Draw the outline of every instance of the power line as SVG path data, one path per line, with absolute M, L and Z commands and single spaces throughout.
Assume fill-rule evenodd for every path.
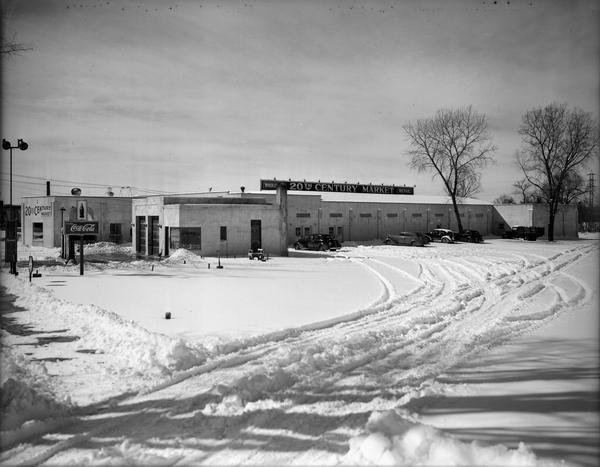
M 65 187 L 81 186 L 84 187 L 96 188 L 119 187 L 123 189 L 126 188 L 147 193 L 154 193 L 167 194 L 171 192 L 167 191 L 131 186 L 122 186 L 121 184 L 109 183 L 102 184 L 78 181 L 67 180 L 47 178 L 23 175 L 13 173 L 13 177 L 20 177 L 35 180 L 39 180 L 44 185 L 46 181 L 50 181 L 54 186 Z M 10 175 L 0 171 L 0 174 L 7 176 Z M 67 183 L 70 185 L 61 185 L 61 183 Z

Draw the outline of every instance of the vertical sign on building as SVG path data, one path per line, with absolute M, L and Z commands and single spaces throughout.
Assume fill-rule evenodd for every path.
M 87 201 L 85 200 L 77 200 L 77 220 L 87 220 Z

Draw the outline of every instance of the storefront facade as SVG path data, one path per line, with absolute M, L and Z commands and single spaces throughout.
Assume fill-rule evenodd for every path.
M 71 221 L 97 221 L 99 225 L 99 234 L 94 236 L 94 240 L 100 242 L 127 243 L 131 242 L 131 198 L 117 197 L 54 196 L 40 196 L 36 197 L 23 197 L 21 210 L 22 216 L 21 223 L 22 227 L 21 238 L 24 245 L 48 247 L 61 247 L 64 222 Z
M 133 230 L 133 247 L 137 254 L 144 256 L 168 256 L 178 248 L 184 248 L 203 256 L 215 256 L 220 255 L 224 257 L 244 255 L 251 249 L 262 248 L 268 254 L 276 255 L 287 254 L 282 250 L 281 233 L 281 213 L 280 206 L 266 202 L 264 198 L 245 197 L 241 194 L 236 195 L 226 194 L 219 196 L 210 193 L 205 195 L 183 196 L 151 196 L 133 199 L 132 208 Z

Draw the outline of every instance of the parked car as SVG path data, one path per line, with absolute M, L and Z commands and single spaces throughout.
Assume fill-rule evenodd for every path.
M 458 241 L 475 243 L 479 243 L 483 241 L 481 234 L 476 230 L 465 230 L 461 233 L 455 233 L 455 240 Z
M 455 240 L 455 235 L 452 230 L 439 228 L 438 229 L 434 229 L 430 231 L 427 235 L 431 241 L 439 241 L 443 243 L 453 243 Z
M 384 243 L 388 245 L 402 245 L 419 246 L 423 246 L 429 243 L 429 238 L 425 235 L 421 233 L 417 232 L 401 232 L 397 234 L 390 234 L 386 236 Z
M 265 261 L 266 255 L 266 254 L 262 248 L 258 248 L 254 249 L 249 249 L 248 254 L 248 258 L 251 260 L 255 259 L 255 258 L 262 261 Z
M 539 237 L 543 236 L 546 230 L 542 227 L 524 226 L 514 226 L 511 230 L 507 231 L 502 234 L 502 238 L 513 239 L 518 238 L 522 238 L 531 241 L 535 241 Z
M 312 234 L 307 237 L 300 238 L 295 242 L 294 246 L 295 250 L 304 249 L 325 251 L 330 250 L 335 250 L 341 247 L 341 245 L 338 240 L 334 237 L 326 234 Z

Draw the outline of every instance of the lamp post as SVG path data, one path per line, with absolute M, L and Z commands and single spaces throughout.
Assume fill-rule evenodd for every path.
M 64 217 L 65 207 L 61 207 L 60 209 L 61 213 L 61 258 L 64 259 L 65 257 L 65 246 L 64 237 L 65 239 L 64 232 Z
M 5 248 L 5 260 L 10 261 L 10 273 L 16 275 L 17 251 L 17 222 L 14 218 L 14 213 L 12 195 L 12 150 L 14 149 L 27 150 L 28 144 L 19 138 L 17 146 L 12 146 L 10 142 L 3 138 L 2 143 L 2 149 L 10 151 L 10 156 L 9 183 L 10 187 L 9 210 L 10 215 L 9 218 Z

